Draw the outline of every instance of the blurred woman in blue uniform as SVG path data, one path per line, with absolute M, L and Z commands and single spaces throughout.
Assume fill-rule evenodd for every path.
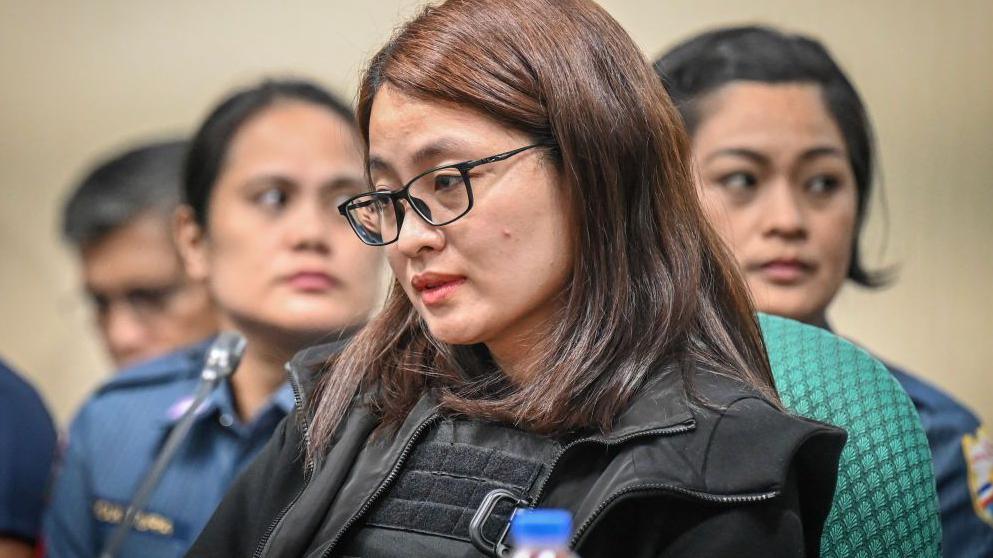
M 692 139 L 704 209 L 737 258 L 759 310 L 828 328 L 826 311 L 846 279 L 866 287 L 882 286 L 887 277 L 864 269 L 859 254 L 859 235 L 865 220 L 875 164 L 870 122 L 859 95 L 822 45 L 809 38 L 757 27 L 719 29 L 693 37 L 662 56 L 654 65 L 682 115 Z M 990 483 L 991 449 L 969 451 L 973 448 L 991 448 L 974 414 L 940 390 L 890 365 L 891 371 L 915 403 L 932 450 L 942 517 L 945 556 L 993 556 L 993 488 L 985 506 L 980 490 Z
M 266 82 L 228 97 L 209 115 L 193 141 L 186 162 L 185 183 L 186 205 L 177 213 L 177 238 L 189 275 L 205 282 L 220 311 L 222 328 L 239 331 L 249 342 L 237 373 L 217 389 L 199 410 L 192 430 L 117 556 L 179 556 L 185 552 L 242 466 L 258 452 L 295 403 L 283 365 L 298 351 L 317 342 L 342 340 L 366 321 L 379 300 L 384 266 L 379 251 L 365 248 L 336 210 L 337 205 L 365 188 L 362 147 L 350 109 L 317 86 L 304 82 Z M 51 556 L 96 556 L 117 524 L 170 429 L 189 405 L 204 361 L 204 344 L 126 370 L 105 384 L 84 406 L 72 424 L 68 450 L 46 523 L 46 536 Z

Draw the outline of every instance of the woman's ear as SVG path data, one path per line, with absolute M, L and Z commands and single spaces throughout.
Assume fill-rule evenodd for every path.
M 175 212 L 173 222 L 173 236 L 188 276 L 195 281 L 205 281 L 208 275 L 207 241 L 205 231 L 197 221 L 192 208 L 187 205 L 180 205 Z

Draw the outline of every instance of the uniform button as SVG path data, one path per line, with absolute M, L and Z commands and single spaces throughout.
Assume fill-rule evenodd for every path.
M 224 427 L 230 427 L 233 425 L 234 421 L 233 417 L 229 414 L 220 414 L 219 421 L 220 425 Z

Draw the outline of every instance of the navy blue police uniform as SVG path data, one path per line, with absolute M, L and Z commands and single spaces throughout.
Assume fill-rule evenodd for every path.
M 42 511 L 56 448 L 56 432 L 53 422 L 37 392 L 25 381 L 0 361 L 0 538 L 12 538 L 21 540 L 33 545 L 40 531 Z
M 86 402 L 71 424 L 68 445 L 44 524 L 47 549 L 52 558 L 96 556 L 122 518 L 126 508 L 169 433 L 191 402 L 202 370 L 209 341 L 132 367 L 111 378 Z M 239 420 L 229 382 L 222 383 L 197 410 L 194 425 L 163 476 L 148 505 L 138 517 L 118 556 L 152 558 L 182 556 L 205 524 L 238 472 L 261 450 L 280 421 L 294 408 L 294 397 L 288 382 L 282 386 L 247 425 Z

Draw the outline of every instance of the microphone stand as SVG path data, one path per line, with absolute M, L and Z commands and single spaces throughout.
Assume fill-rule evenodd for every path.
M 138 515 L 147 503 L 165 471 L 192 427 L 196 412 L 204 401 L 222 380 L 234 373 L 244 351 L 246 342 L 240 334 L 232 332 L 224 332 L 219 335 L 208 351 L 208 356 L 193 400 L 169 435 L 148 473 L 140 485 L 126 511 L 123 519 L 113 532 L 98 558 L 113 558 L 128 535 Z

